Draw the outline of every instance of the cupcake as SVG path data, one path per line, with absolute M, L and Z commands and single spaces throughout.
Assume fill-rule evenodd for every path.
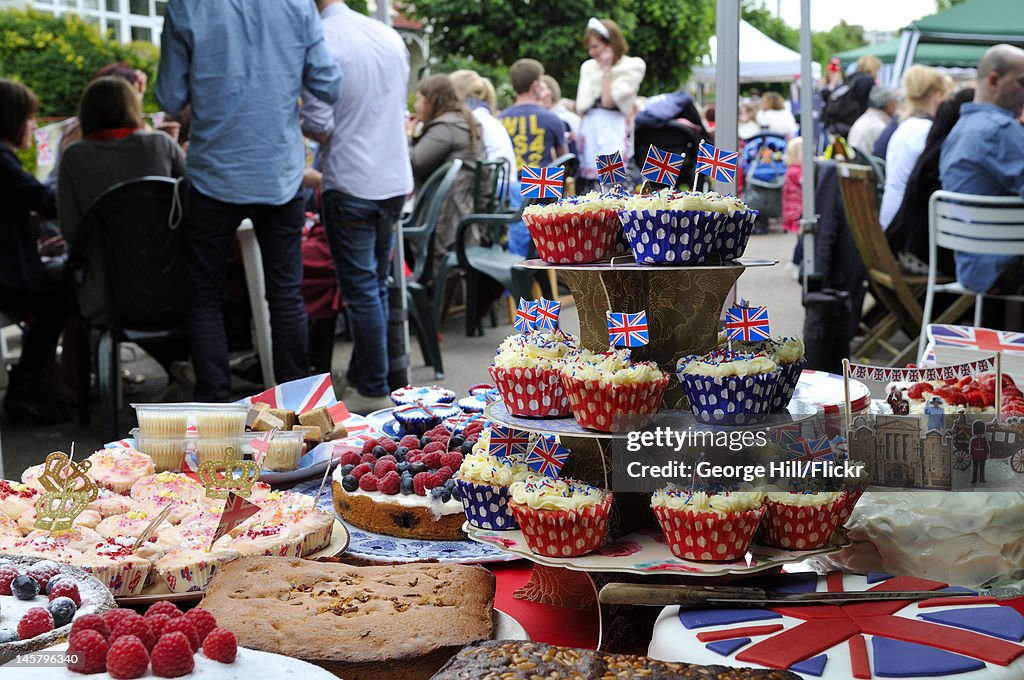
M 141 478 L 132 485 L 130 494 L 132 498 L 142 501 L 159 496 L 164 496 L 166 492 L 170 492 L 187 501 L 197 501 L 205 495 L 205 489 L 202 484 L 184 474 L 164 472 Z
M 398 406 L 423 403 L 430 404 L 449 404 L 455 401 L 457 396 L 454 391 L 437 385 L 420 387 L 408 386 L 392 391 L 390 395 L 391 400 Z
M 462 412 L 457 407 L 447 404 L 411 404 L 395 408 L 392 414 L 394 418 L 399 424 L 403 433 L 421 436 L 448 418 L 456 416 Z
M 458 400 L 457 405 L 464 413 L 483 413 L 485 407 L 487 403 L 484 394 L 483 393 L 476 395 L 471 395 Z
M 120 515 L 116 515 L 103 519 L 95 528 L 100 535 L 106 538 L 115 538 L 119 536 L 138 538 L 155 517 L 142 510 L 134 510 Z
M 500 457 L 488 453 L 491 429 L 487 428 L 474 445 L 470 454 L 466 456 L 455 476 L 456 483 L 469 523 L 482 529 L 499 530 L 516 529 L 518 525 L 508 504 L 510 484 L 526 479 L 531 474 L 523 461 L 524 456 Z
M 139 595 L 147 584 L 152 566 L 151 561 L 132 552 L 136 539 L 125 537 L 118 538 L 110 537 L 75 559 L 73 564 L 95 577 L 108 588 L 115 597 L 121 597 Z
M 828 544 L 839 522 L 846 498 L 846 493 L 840 492 L 792 493 L 788 492 L 771 492 L 766 495 L 766 510 L 762 532 L 765 542 L 779 548 L 802 550 L 819 548 Z
M 126 494 L 137 480 L 145 476 L 155 474 L 154 460 L 148 455 L 132 448 L 108 448 L 96 452 L 86 459 L 92 463 L 88 471 L 88 476 L 96 481 L 98 485 L 117 493 Z
M 204 590 L 220 566 L 239 557 L 239 553 L 232 549 L 217 547 L 207 551 L 205 542 L 200 538 L 184 542 L 179 549 L 172 550 L 156 561 L 154 567 L 157 574 L 163 579 L 171 593 L 196 592 Z
M 268 451 L 262 462 L 262 469 L 276 471 L 290 471 L 296 469 L 305 450 L 302 433 L 290 433 L 279 433 L 271 439 Z
M 23 537 L 24 533 L 19 526 L 17 521 L 13 518 L 0 512 L 0 537 L 11 537 L 19 539 Z
M 186 433 L 188 415 L 187 404 L 147 405 L 134 405 L 139 425 L 139 434 L 152 438 L 165 439 L 182 439 Z
M 205 404 L 195 410 L 195 416 L 198 434 L 201 438 L 223 438 L 240 437 L 244 433 L 249 407 L 246 405 L 227 404 L 219 405 Z
M 554 557 L 572 557 L 586 554 L 600 547 L 605 537 L 612 498 L 611 493 L 575 480 L 530 476 L 526 480 L 513 483 L 509 489 L 510 505 L 514 516 L 522 531 L 528 547 L 535 554 Z
M 40 493 L 40 489 L 29 485 L 7 480 L 0 480 L 0 512 L 12 518 L 17 518 L 26 511 L 34 508 Z
M 762 494 L 755 492 L 739 492 L 713 495 L 702 492 L 692 493 L 676 489 L 658 490 L 652 496 L 651 505 L 673 554 L 679 558 L 698 561 L 728 561 L 743 558 L 765 511 Z
M 652 194 L 635 196 L 626 200 L 619 216 L 635 260 L 642 264 L 698 265 L 704 263 L 711 254 L 713 243 L 724 214 L 710 210 L 711 206 L 702 194 L 664 190 Z
M 617 214 L 623 202 L 619 194 L 591 192 L 584 195 L 567 197 L 546 205 L 532 204 L 524 208 L 522 217 L 537 248 L 539 257 L 546 262 L 556 264 L 576 264 L 593 262 L 611 257 L 620 227 Z
M 713 351 L 700 357 L 683 357 L 677 367 L 677 373 L 685 391 L 693 414 L 705 421 L 722 421 L 726 424 L 739 424 L 757 422 L 763 419 L 771 409 L 771 401 L 780 378 L 780 371 L 774 361 L 765 354 L 722 351 Z
M 134 500 L 127 496 L 115 493 L 107 489 L 100 489 L 97 498 L 88 505 L 86 509 L 96 511 L 103 519 L 114 515 L 123 514 L 132 510 L 136 504 Z
M 150 457 L 154 465 L 155 472 L 179 472 L 183 469 L 188 441 L 185 437 L 171 438 L 162 438 L 140 433 L 137 438 L 137 448 Z
M 96 545 L 103 542 L 103 537 L 91 528 L 75 525 L 70 530 L 52 532 L 44 530 L 35 530 L 27 534 L 25 538 L 26 542 L 34 543 L 42 551 L 51 548 L 57 549 L 61 547 L 78 552 L 84 552 Z
M 576 420 L 582 427 L 608 432 L 622 427 L 622 423 L 616 423 L 616 416 L 652 415 L 657 413 L 670 376 L 664 373 L 652 362 L 631 362 L 628 348 L 602 353 L 594 353 L 586 350 L 562 364 L 561 379 Z M 629 428 L 637 427 L 644 424 L 630 420 Z
M 241 526 L 247 529 L 261 524 L 272 525 L 276 523 L 289 526 L 302 537 L 298 555 L 305 556 L 321 551 L 330 544 L 333 532 L 334 518 L 332 514 L 313 507 L 309 496 L 289 492 L 273 492 L 265 497 L 255 501 L 262 509 Z
M 510 336 L 499 346 L 493 365 L 488 368 L 508 411 L 513 415 L 529 417 L 565 417 L 571 412 L 569 400 L 562 384 L 560 370 L 564 362 L 578 352 L 578 342 L 576 337 L 557 329 L 550 332 L 539 330 Z
M 732 196 L 723 196 L 713 192 L 709 192 L 704 195 L 711 210 L 724 214 L 712 246 L 712 252 L 719 255 L 723 262 L 728 262 L 742 257 L 748 242 L 759 211 L 750 209 L 742 200 Z
M 94 510 L 86 508 L 74 518 L 72 527 L 84 527 L 88 529 L 95 529 L 101 522 L 102 518 L 100 514 Z M 35 524 L 37 519 L 35 507 L 21 514 L 17 519 L 17 525 L 24 534 L 28 534 L 36 530 Z
M 802 372 L 806 365 L 804 344 L 800 338 L 794 337 L 782 337 L 756 343 L 739 343 L 733 340 L 733 346 L 744 352 L 764 353 L 776 363 L 780 370 L 780 378 L 772 399 L 772 412 L 784 412 L 789 405 Z
M 238 531 L 232 531 L 232 539 L 227 547 L 238 552 L 241 557 L 260 556 L 300 557 L 302 553 L 303 537 L 295 527 L 280 523 L 259 523 Z
M 196 441 L 197 465 L 201 465 L 208 461 L 238 461 L 241 457 L 242 439 L 230 437 L 228 438 L 201 438 Z

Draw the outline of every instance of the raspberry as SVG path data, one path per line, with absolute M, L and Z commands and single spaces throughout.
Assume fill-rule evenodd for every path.
M 142 616 L 133 611 L 134 610 L 118 608 L 110 610 L 102 615 L 102 619 L 106 624 L 111 633 L 123 619 L 128 618 L 140 617 Z
M 382 478 L 390 472 L 393 471 L 397 471 L 397 465 L 393 460 L 391 461 L 383 459 L 378 460 L 374 468 L 373 474 L 378 478 Z
M 410 465 L 421 460 L 424 454 L 419 450 L 414 450 L 407 453 L 406 460 Z
M 81 598 L 78 587 L 75 583 L 67 581 L 63 581 L 58 583 L 52 588 L 48 599 L 52 601 L 58 597 L 68 597 L 75 603 L 76 607 L 81 607 Z
M 215 617 L 206 610 L 199 608 L 194 608 L 185 613 L 185 618 L 192 624 L 198 635 L 200 642 L 204 640 L 210 631 L 217 627 L 217 623 Z
M 358 479 L 367 474 L 373 472 L 373 464 L 366 463 L 362 463 L 353 468 L 350 474 Z
M 106 658 L 107 671 L 113 679 L 131 679 L 141 677 L 146 671 L 149 664 L 149 655 L 143 641 L 132 635 L 123 635 L 111 643 Z
M 183 615 L 176 605 L 168 601 L 160 601 L 150 606 L 146 611 L 144 616 L 148 617 L 157 614 L 163 614 L 170 618 L 175 618 Z
M 182 676 L 192 672 L 194 668 L 194 660 L 188 638 L 181 632 L 172 632 L 161 637 L 151 652 L 151 662 L 153 674 L 158 677 L 172 678 Z
M 414 489 L 417 495 L 426 496 L 428 491 L 433 488 L 442 485 L 444 482 L 435 474 L 426 472 L 422 472 L 414 476 Z
M 399 493 L 401 486 L 401 477 L 397 471 L 393 469 L 387 472 L 386 475 L 379 479 L 377 483 L 377 488 L 381 493 L 389 495 L 395 495 Z
M 411 450 L 419 448 L 419 438 L 414 435 L 405 435 L 400 441 L 400 445 L 407 448 L 411 451 Z
M 378 489 L 377 478 L 373 473 L 368 473 L 359 478 L 359 489 L 366 491 L 375 491 Z
M 173 619 L 165 613 L 158 613 L 151 615 L 147 614 L 144 618 L 145 623 L 146 623 L 155 639 L 159 639 L 166 623 Z
M 398 447 L 398 444 L 394 440 L 390 439 L 385 439 L 383 438 L 380 440 L 380 444 L 385 450 L 388 454 L 394 454 Z
M 35 607 L 28 610 L 20 620 L 17 627 L 17 632 L 21 640 L 28 640 L 37 636 L 48 632 L 54 629 L 54 624 L 52 616 L 47 609 L 40 607 Z
M 376 463 L 376 457 L 372 453 L 368 453 L 362 455 L 360 463 L 366 463 L 372 466 Z
M 67 668 L 74 672 L 85 674 L 100 673 L 106 671 L 106 659 L 108 651 L 107 641 L 99 631 L 91 629 L 83 629 L 71 635 L 67 652 L 74 660 L 68 662 Z M 80 619 L 76 619 L 76 625 Z
M 350 464 L 354 466 L 359 464 L 361 461 L 361 454 L 353 451 L 345 451 L 340 457 L 339 461 L 342 466 Z
M 429 469 L 435 470 L 441 467 L 441 454 L 436 451 L 427 453 L 426 452 L 422 459 Z
M 459 469 L 463 460 L 461 453 L 455 452 L 450 452 L 442 454 L 440 461 L 441 466 L 443 467 L 447 466 L 453 470 Z
M 100 615 L 92 614 L 78 616 L 74 619 L 71 630 L 70 637 L 73 637 L 76 633 L 91 630 L 95 631 L 102 635 L 105 640 L 110 637 L 110 630 L 107 624 Z
M 371 453 L 373 448 L 378 445 L 377 439 L 372 439 L 364 442 L 361 449 L 360 454 L 363 455 Z
M 12 565 L 0 566 L 0 595 L 12 595 L 11 586 L 11 582 L 20 575 L 17 569 Z
M 444 452 L 446 449 L 446 445 L 436 441 L 432 441 L 423 447 L 423 453 L 430 453 L 435 451 L 440 452 Z
M 54 562 L 47 560 L 42 560 L 34 564 L 27 569 L 26 574 L 36 580 L 39 585 L 40 590 L 44 590 L 48 581 L 60 572 L 60 567 Z
M 183 633 L 188 639 L 193 653 L 198 652 L 200 645 L 200 640 L 197 632 L 192 624 L 187 619 L 183 618 L 173 619 L 165 623 L 161 636 L 176 632 Z
M 440 468 L 434 475 L 440 480 L 441 485 L 453 476 L 453 470 L 449 467 L 445 466 Z
M 203 649 L 204 655 L 208 658 L 223 663 L 231 663 L 235 660 L 237 652 L 237 643 L 234 634 L 227 630 L 222 628 L 214 628 L 207 636 L 204 642 Z
M 117 639 L 123 636 L 133 636 L 139 639 L 147 650 L 151 650 L 157 639 L 147 624 L 146 620 L 140 616 L 134 617 L 126 617 L 119 622 L 112 630 L 109 641 L 112 646 Z

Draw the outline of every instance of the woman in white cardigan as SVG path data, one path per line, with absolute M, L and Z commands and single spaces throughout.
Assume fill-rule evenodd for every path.
M 628 56 L 628 45 L 618 25 L 613 21 L 590 18 L 582 40 L 590 57 L 581 67 L 575 110 L 582 118 L 579 131 L 581 156 L 580 160 L 581 192 L 597 183 L 596 155 L 621 152 L 624 163 L 628 163 L 633 154 L 631 134 L 632 121 L 638 91 L 646 71 L 646 65 L 641 58 Z

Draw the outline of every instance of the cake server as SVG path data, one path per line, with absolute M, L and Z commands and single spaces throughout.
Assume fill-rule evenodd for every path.
M 623 604 L 657 606 L 677 605 L 686 606 L 726 605 L 746 607 L 760 607 L 769 605 L 842 604 L 870 601 L 901 600 L 924 600 L 938 598 L 952 598 L 965 596 L 978 597 L 973 593 L 962 591 L 880 591 L 787 593 L 747 587 L 668 585 L 625 583 L 609 583 L 602 588 L 599 594 L 599 602 L 607 604 Z

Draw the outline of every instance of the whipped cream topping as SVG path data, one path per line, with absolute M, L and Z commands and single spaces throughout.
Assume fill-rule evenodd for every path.
M 579 351 L 579 340 L 574 336 L 558 329 L 554 331 L 534 330 L 527 334 L 515 334 L 507 337 L 499 347 L 493 363 L 498 368 L 512 368 L 517 367 L 542 369 L 543 370 L 560 368 L 565 359 Z
M 630 359 L 630 351 L 626 349 L 618 349 L 612 351 L 597 353 L 586 350 L 566 360 L 561 369 L 564 374 L 580 380 L 619 384 L 633 384 L 655 382 L 662 379 L 664 375 L 654 362 L 641 362 L 633 363 Z
M 577 510 L 604 502 L 608 495 L 604 490 L 576 480 L 568 479 L 559 479 L 531 475 L 527 479 L 513 483 L 508 491 L 514 502 L 536 510 Z
M 764 495 L 757 492 L 737 492 L 718 494 L 708 494 L 704 492 L 697 492 L 691 493 L 683 490 L 670 488 L 656 491 L 652 496 L 651 505 L 655 507 L 665 507 L 677 510 L 685 510 L 704 513 L 712 512 L 721 516 L 760 508 L 763 503 Z
M 778 368 L 776 363 L 766 354 L 758 353 L 748 353 L 714 350 L 704 355 L 698 356 L 693 355 L 681 358 L 677 364 L 677 371 L 681 374 L 711 377 L 723 377 L 757 375 L 774 372 Z
M 819 507 L 831 504 L 844 498 L 845 494 L 842 492 L 811 492 L 807 493 L 791 492 L 769 492 L 765 494 L 767 502 L 791 506 L 806 507 Z

